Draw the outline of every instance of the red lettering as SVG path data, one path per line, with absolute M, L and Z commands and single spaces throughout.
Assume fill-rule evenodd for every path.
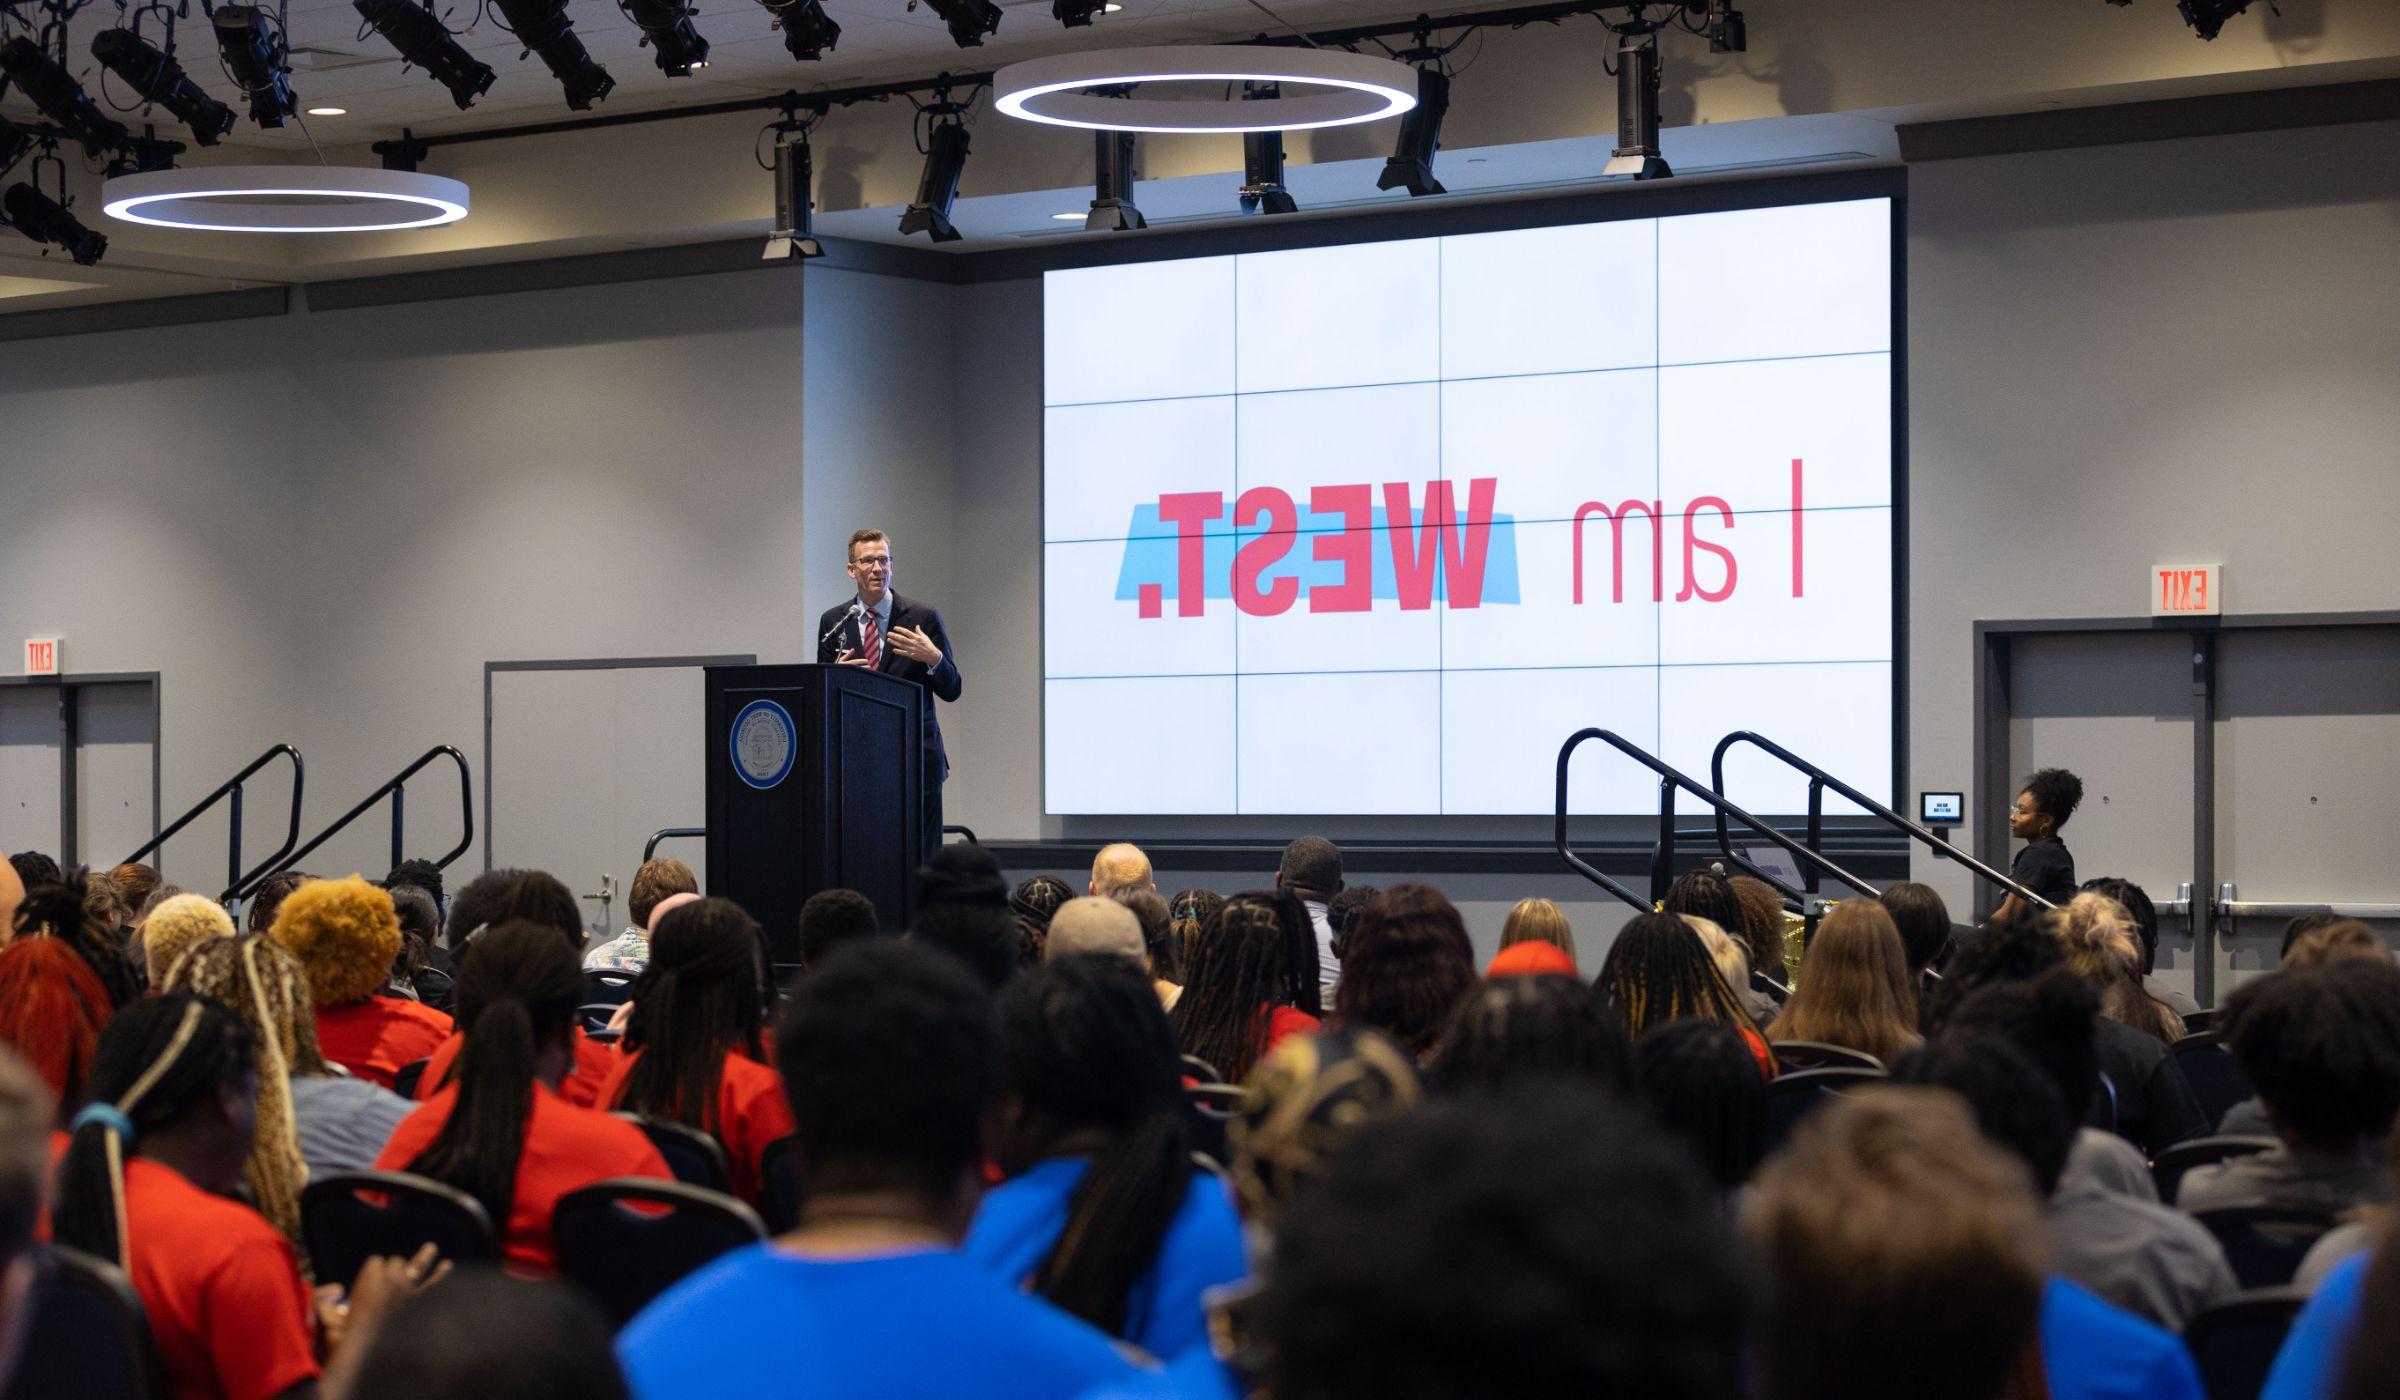
M 1161 520 L 1176 525 L 1178 542 L 1177 615 L 1191 617 L 1203 615 L 1205 602 L 1203 524 L 1223 515 L 1224 501 L 1220 492 L 1164 493 L 1158 501 Z
M 1792 550 L 1791 573 L 1791 591 L 1794 598 L 1802 597 L 1804 592 L 1804 562 L 1803 460 L 1796 458 L 1791 460 L 1791 534 Z
M 1308 591 L 1309 612 L 1368 612 L 1372 605 L 1372 488 L 1358 484 L 1314 487 L 1309 500 L 1312 514 L 1342 514 L 1345 523 L 1339 532 L 1318 533 L 1312 545 L 1312 558 L 1321 563 L 1338 563 L 1343 567 L 1340 584 L 1317 584 Z
M 1291 608 L 1299 592 L 1299 578 L 1286 574 L 1263 591 L 1257 586 L 1262 572 L 1288 554 L 1297 528 L 1292 498 L 1281 489 L 1263 485 L 1246 490 L 1235 504 L 1233 522 L 1237 530 L 1262 511 L 1267 518 L 1266 531 L 1241 545 L 1234 559 L 1233 598 L 1241 612 L 1255 616 L 1279 616 Z
M 2192 574 L 2194 585 L 2194 610 L 2204 611 L 2209 607 L 2207 591 L 2208 579 L 2206 570 L 2195 570 Z
M 1684 582 L 1676 598 L 1678 602 L 1687 601 L 1696 595 L 1706 602 L 1722 601 L 1733 593 L 1738 580 L 1738 566 L 1730 550 L 1698 538 L 1696 517 L 1703 508 L 1715 509 L 1727 529 L 1732 529 L 1735 523 L 1728 502 L 1718 497 L 1697 497 L 1685 510 Z M 1702 587 L 1697 583 L 1694 554 L 1694 548 L 1708 550 L 1724 561 L 1725 575 L 1722 588 L 1714 591 Z
M 1384 490 L 1387 527 L 1401 607 L 1411 611 L 1431 607 L 1433 572 L 1438 554 L 1450 608 L 1479 608 L 1497 478 L 1478 478 L 1471 480 L 1468 516 L 1462 548 L 1453 483 L 1439 479 L 1428 484 L 1425 506 L 1413 529 L 1408 485 L 1403 482 L 1386 483 Z
M 1609 520 L 1611 531 L 1612 555 L 1612 602 L 1623 602 L 1623 527 L 1626 514 L 1638 512 L 1648 517 L 1652 529 L 1653 601 L 1663 600 L 1663 546 L 1660 502 L 1629 500 L 1620 503 L 1614 510 L 1596 501 L 1580 505 L 1574 517 L 1572 592 L 1573 603 L 1580 604 L 1584 601 L 1584 539 L 1582 527 L 1587 516 L 1596 513 Z

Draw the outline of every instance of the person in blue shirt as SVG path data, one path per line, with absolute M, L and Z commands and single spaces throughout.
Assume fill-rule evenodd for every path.
M 2203 1400 L 2205 1392 L 2192 1356 L 2178 1336 L 2120 1309 L 2064 1278 L 2051 1276 L 2043 1289 L 2039 1326 L 2044 1374 L 2052 1400 Z
M 617 1352 L 636 1400 L 706 1395 L 758 1400 L 787 1396 L 1057 1397 L 1135 1380 L 1139 1373 L 1104 1333 L 962 1258 L 956 1249 L 974 1213 L 998 1048 L 991 1001 L 962 962 L 936 949 L 881 938 L 845 944 L 800 982 L 777 1039 L 777 1056 L 803 1142 L 799 1228 L 771 1242 L 733 1252 L 665 1293 L 618 1334 Z
M 2296 1318 L 2261 1391 L 2259 1400 L 2333 1400 L 2339 1395 L 2345 1361 L 2364 1310 L 2368 1278 L 2375 1256 L 2369 1252 L 2353 1255 L 2329 1272 Z
M 1244 1279 L 1248 1272 L 1240 1224 L 1226 1183 L 1193 1165 L 1182 1111 L 1178 1041 L 1140 964 L 1112 953 L 1058 957 L 1012 980 L 999 999 L 1002 1092 L 993 1143 L 994 1158 L 1010 1180 L 988 1193 L 961 1250 L 966 1259 L 1159 1358 L 1171 1358 L 1206 1341 L 1204 1290 Z

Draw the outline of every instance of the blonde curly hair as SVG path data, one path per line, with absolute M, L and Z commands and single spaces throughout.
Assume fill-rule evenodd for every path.
M 147 984 L 154 990 L 165 990 L 167 974 L 179 958 L 205 941 L 236 934 L 234 922 L 223 908 L 205 896 L 186 893 L 169 898 L 151 911 L 139 926 L 138 945 L 146 965 Z
M 202 940 L 167 970 L 161 990 L 190 992 L 212 997 L 230 1009 L 247 1026 L 258 1083 L 257 1128 L 246 1173 L 258 1210 L 286 1236 L 307 1269 L 309 1256 L 301 1233 L 298 1202 L 308 1174 L 299 1147 L 290 1086 L 292 1074 L 321 1075 L 327 1072 L 316 1040 L 310 988 L 297 960 L 270 937 L 255 934 L 235 938 Z
M 306 975 L 317 1005 L 339 1005 L 363 1000 L 385 985 L 403 940 L 393 902 L 388 893 L 357 876 L 309 881 L 292 892 L 278 909 L 270 933 L 295 958 Z

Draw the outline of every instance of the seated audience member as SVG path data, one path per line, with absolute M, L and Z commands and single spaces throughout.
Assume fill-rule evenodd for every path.
M 1333 960 L 1337 966 L 1347 950 L 1350 933 L 1355 928 L 1358 916 L 1381 892 L 1377 886 L 1345 886 L 1341 893 L 1326 902 L 1326 918 L 1331 937 Z
M 479 1200 L 500 1232 L 507 1267 L 520 1275 L 546 1277 L 556 1272 L 550 1219 L 560 1196 L 613 1176 L 673 1179 L 663 1159 L 639 1128 L 605 1113 L 571 1104 L 556 1089 L 573 1064 L 572 1029 L 584 981 L 577 952 L 552 928 L 519 919 L 486 930 L 471 943 L 460 969 L 458 995 L 465 1037 L 452 1078 L 400 1123 L 375 1163 L 376 1169 L 407 1171 L 452 1185 Z
M 62 1117 L 81 1104 L 101 1033 L 114 1011 L 106 990 L 85 963 L 56 938 L 22 938 L 0 949 L 0 1043 L 13 1048 L 47 1085 Z
M 297 961 L 274 940 L 261 934 L 204 943 L 178 962 L 167 988 L 210 996 L 237 1012 L 250 1035 L 260 1077 L 260 1136 L 252 1167 L 252 1200 L 282 1228 L 297 1195 L 283 1200 L 281 1183 L 292 1151 L 308 1177 L 368 1168 L 414 1104 L 370 1080 L 335 1072 L 320 1052 L 309 985 Z M 274 1088 L 279 1073 L 289 1087 L 279 1096 Z M 277 1126 L 277 1114 L 288 1115 L 288 1132 Z M 293 1173 L 288 1190 L 295 1194 L 301 1179 Z
M 759 924 L 729 899 L 706 898 L 662 912 L 649 939 L 647 966 L 634 986 L 633 1011 L 598 1106 L 691 1126 L 717 1139 L 725 1148 L 735 1194 L 755 1204 L 764 1201 L 762 1157 L 769 1144 L 794 1132 L 788 1104 L 764 1043 L 766 999 Z
M 2346 958 L 2356 958 L 2388 962 L 2392 960 L 2392 952 L 2367 924 L 2353 919 L 2343 919 L 2307 930 L 2295 939 L 2283 957 L 2282 966 L 2289 968 L 2317 967 Z
M 448 1013 L 451 977 L 432 966 L 431 952 L 439 939 L 441 920 L 439 908 L 431 895 L 419 887 L 402 885 L 387 887 L 401 932 L 402 942 L 386 985 L 386 992 Z
M 1728 987 L 1732 989 L 1755 1020 L 1764 1025 L 1778 1013 L 1777 1001 L 1753 982 L 1747 948 L 1713 920 L 1690 914 L 1677 915 L 1698 936 Z
M 1318 1019 L 1293 1007 L 1285 957 L 1288 899 L 1266 891 L 1240 893 L 1223 904 L 1203 934 L 1171 1019 L 1182 1051 L 1213 1065 L 1224 1082 L 1241 1084 L 1257 1061 L 1286 1038 L 1316 1031 Z
M 2182 1179 L 2176 1204 L 2193 1211 L 2223 1206 L 2269 1206 L 2337 1211 L 2391 1197 L 2391 1179 L 2383 1160 L 2384 1142 L 2400 1109 L 2400 966 L 2348 960 L 2327 967 L 2281 971 L 2242 985 L 2225 1004 L 2217 1029 L 2258 1093 L 2280 1144 L 2272 1150 L 2191 1169 Z
M 2110 1020 L 2124 1022 L 2170 1046 L 2184 1035 L 2182 1020 L 2144 989 L 2140 969 L 2140 949 L 2130 914 L 2111 897 L 2085 891 L 2050 917 L 2070 967 L 2093 984 L 2101 995 L 2102 1014 Z
M 1140 848 L 1129 843 L 1114 843 L 1104 847 L 1095 855 L 1087 895 L 1107 898 L 1122 890 L 1156 890 L 1151 861 Z
M 1141 931 L 1147 965 L 1158 985 L 1163 1004 L 1171 1009 L 1174 998 L 1180 994 L 1181 968 L 1171 936 L 1171 915 L 1166 899 L 1154 891 L 1122 891 L 1111 898 L 1133 913 Z
M 0 946 L 14 939 L 17 925 L 17 912 L 27 891 L 12 861 L 0 862 Z
M 801 1159 L 801 1222 L 775 1241 L 731 1253 L 665 1293 L 618 1335 L 617 1352 L 638 1400 L 693 1396 L 835 1396 L 1059 1397 L 1137 1377 L 1104 1333 L 959 1255 L 973 1213 L 1002 1052 L 989 995 L 961 962 L 912 943 L 872 940 L 841 948 L 797 984 L 777 1036 L 777 1061 L 808 1149 Z M 1155 1001 L 1137 997 L 1144 1013 L 1154 1015 Z
M 1427 1062 L 1458 1003 L 1477 982 L 1472 945 L 1456 908 L 1432 886 L 1402 883 L 1388 888 L 1363 911 L 1350 943 L 1336 997 L 1335 1013 L 1342 1023 L 1371 1026 L 1391 1036 L 1422 1063 Z
M 1514 977 L 1561 975 L 1581 979 L 1570 953 L 1556 945 L 1538 940 L 1530 940 L 1502 949 L 1486 964 L 1483 975 L 1486 980 Z
M 58 883 L 64 873 L 57 861 L 45 853 L 34 851 L 26 851 L 13 854 L 7 859 L 21 891 L 28 892 L 44 884 Z
M 1637 1098 L 1658 1125 L 1687 1144 L 1695 1153 L 1716 1189 L 1729 1198 L 1749 1180 L 1766 1151 L 1766 1085 L 1752 1048 L 1734 1026 L 1722 1021 L 1683 1019 L 1656 1023 L 1632 1045 L 1632 1069 Z
M 1887 1064 L 1920 1041 L 1914 990 L 1906 953 L 1893 920 L 1879 903 L 1858 899 L 1839 902 L 1819 923 L 1806 965 L 1789 1001 L 1764 1034 L 1772 1041 L 1804 1041 L 1836 1045 L 1870 1055 Z
M 1171 1012 L 1183 993 L 1182 986 L 1159 976 L 1137 905 L 1156 906 L 1154 911 L 1163 915 L 1166 903 L 1150 891 L 1127 891 L 1113 898 L 1080 896 L 1063 904 L 1052 919 L 1045 947 L 1045 961 L 1074 956 L 1099 955 L 1117 957 L 1145 971 L 1163 1008 Z
M 79 867 L 75 871 L 83 880 L 83 907 L 85 921 L 113 942 L 121 943 L 133 912 L 125 903 L 119 891 L 106 874 Z
M 17 937 L 50 936 L 81 961 L 105 989 L 112 1009 L 121 1009 L 142 997 L 147 989 L 145 975 L 116 934 L 91 917 L 85 904 L 88 875 L 78 867 L 40 885 L 30 887 L 18 910 Z
M 464 950 L 485 931 L 519 920 L 552 929 L 580 961 L 586 938 L 575 896 L 556 877 L 538 870 L 500 869 L 477 876 L 452 901 L 444 932 L 463 959 Z M 570 1105 L 593 1107 L 617 1060 L 612 1046 L 591 1039 L 579 1023 L 573 1029 L 573 1066 L 557 1089 Z M 417 1082 L 416 1097 L 423 1101 L 448 1082 L 464 1043 L 464 1035 L 455 1029 L 432 1053 Z M 682 894 L 664 896 L 652 910 L 652 922 L 681 901 L 696 899 L 697 895 Z
M 138 862 L 124 862 L 107 872 L 107 880 L 115 889 L 119 906 L 126 911 L 129 923 L 142 910 L 150 895 L 161 883 L 161 873 L 154 867 Z
M 2295 944 L 2307 933 L 2344 921 L 2344 916 L 2335 914 L 2329 909 L 2294 916 L 2287 921 L 2281 935 L 2279 960 L 2288 959 Z
M 684 862 L 673 858 L 654 858 L 644 861 L 637 871 L 628 890 L 628 914 L 632 923 L 615 938 L 590 950 L 584 957 L 584 970 L 641 973 L 649 960 L 649 930 L 652 914 L 661 901 L 672 894 L 700 892 L 696 876 Z
M 1936 1031 L 1936 1036 L 1992 1036 L 2006 1041 L 2044 1071 L 2063 1104 L 2090 1106 L 2101 1081 L 2097 1055 L 2098 995 L 2087 982 L 2062 966 L 2032 981 L 1989 984 L 1948 1008 Z M 2074 1202 L 2084 1191 L 2097 1190 L 2154 1203 L 2159 1200 L 2147 1157 L 2117 1133 L 2083 1124 L 2075 1132 L 2053 1201 Z
M 1200 933 L 1225 902 L 1224 897 L 1210 890 L 1194 888 L 1179 891 L 1169 899 L 1170 936 L 1175 948 L 1175 964 L 1181 976 L 1190 967 L 1196 953 Z
M 2072 855 L 2057 835 L 2079 806 L 2084 786 L 2076 774 L 2060 768 L 2046 768 L 2033 773 L 2019 793 L 2010 811 L 2010 834 L 2029 843 L 2014 856 L 2010 879 L 2056 906 L 2065 906 L 2077 892 Z M 1991 923 L 2032 915 L 2038 908 L 2011 892 L 1992 915 Z
M 434 899 L 437 907 L 442 906 L 447 898 L 445 878 L 441 866 L 426 858 L 408 858 L 394 866 L 380 883 L 388 889 L 403 885 L 411 885 L 423 890 Z
M 1275 880 L 1276 889 L 1297 899 L 1305 913 L 1315 944 L 1319 1000 L 1314 1015 L 1335 1004 L 1343 971 L 1343 950 L 1336 947 L 1328 906 L 1344 889 L 1342 852 L 1334 843 L 1322 837 L 1306 836 L 1289 843 L 1282 854 Z
M 284 901 L 295 889 L 319 877 L 296 870 L 284 870 L 268 876 L 246 896 L 245 930 L 252 933 L 269 933 Z
M 1423 1100 L 1423 1086 L 1413 1061 L 1388 1037 L 1365 1027 L 1349 1027 L 1288 1039 L 1258 1063 L 1246 1080 L 1245 1101 L 1228 1126 L 1232 1176 L 1245 1223 L 1269 1241 L 1280 1226 L 1287 1201 L 1319 1176 L 1328 1161 L 1365 1125 L 1411 1111 Z
M 1431 1074 L 1444 1093 L 1490 1094 L 1512 1086 L 1554 1078 L 1626 1096 L 1632 1091 L 1631 1045 L 1621 1022 L 1595 991 L 1572 973 L 1488 979 L 1462 999 L 1442 1038 Z
M 1074 896 L 1070 886 L 1055 877 L 1037 874 L 1020 882 L 1009 895 L 1009 907 L 1018 931 L 1018 957 L 1020 968 L 1036 965 L 1044 959 L 1049 925 L 1058 908 Z
M 1185 1127 L 1178 1044 L 1139 965 L 1118 954 L 1060 954 L 1055 940 L 1049 961 L 1012 982 L 998 1001 L 1002 1083 L 989 1152 L 1008 1180 L 985 1195 L 961 1249 L 964 1257 L 1061 1309 L 1160 1358 L 1175 1356 L 1207 1340 L 1203 1292 L 1247 1277 L 1242 1234 L 1230 1196 L 1220 1178 L 1194 1166 Z
M 582 1293 L 567 1285 L 519 1280 L 493 1268 L 463 1269 L 391 1308 L 379 1326 L 350 1350 L 357 1364 L 328 1369 L 327 1390 L 333 1400 L 446 1400 L 451 1397 L 485 1396 L 515 1400 L 628 1400 L 626 1384 L 613 1356 L 610 1323 Z
M 1950 949 L 1953 927 L 1947 907 L 1938 892 L 1925 884 L 1903 881 L 1886 887 L 1879 900 L 1901 939 L 1913 987 L 1920 1007 L 1938 980 L 1932 969 Z
M 1730 1023 L 1750 1048 L 1763 1076 L 1772 1077 L 1775 1066 L 1770 1048 L 1743 1002 L 1725 981 L 1699 936 L 1675 914 L 1638 914 L 1621 928 L 1594 983 L 1636 1039 L 1655 1025 L 1685 1017 Z
M 290 1242 L 256 1211 L 232 1199 L 250 1159 L 256 1081 L 247 1035 L 233 1014 L 209 998 L 168 992 L 124 1009 L 104 1032 L 89 1087 L 91 1102 L 80 1112 L 58 1173 L 52 1224 L 54 1240 L 119 1265 L 137 1290 L 175 1394 L 180 1396 L 313 1397 L 319 1368 L 311 1333 L 312 1300 Z M 361 1302 L 415 1286 L 432 1261 L 426 1255 L 394 1275 L 379 1260 L 356 1286 Z
M 2096 1044 L 2100 1071 L 2106 1082 L 2089 1108 L 2095 1123 L 2107 1126 L 2152 1157 L 2179 1141 L 2208 1132 L 2210 1127 L 2189 1084 L 2165 1043 L 2123 1022 L 2103 1018 L 2098 1024 Z M 1984 986 L 2031 981 L 2066 963 L 2064 950 L 2048 928 L 2054 916 L 2045 914 L 1993 924 L 1953 959 L 1929 1007 L 1926 1022 L 1929 1031 L 1938 1031 L 1951 1009 Z
M 2048 1268 L 2125 1311 L 2177 1332 L 2202 1308 L 2237 1291 L 2238 1284 L 2221 1246 L 2199 1221 L 2168 1207 L 2093 1188 L 2063 1189 L 2060 1178 L 2076 1128 L 2067 1107 L 2043 1069 L 2006 1040 L 1992 1035 L 1954 1033 L 1906 1055 L 1891 1068 L 1894 1081 L 1946 1089 L 1964 1098 L 1985 1136 L 2015 1154 L 2031 1172 L 2037 1198 L 2042 1201 Z
M 907 932 L 910 940 L 950 953 L 972 968 L 990 990 L 1004 985 L 1019 967 L 1019 936 L 1008 902 L 1009 889 L 995 860 L 981 846 L 963 843 L 942 847 L 917 871 L 917 903 Z
M 1639 1396 L 1649 1400 L 1734 1400 L 1745 1395 L 1750 1288 L 1716 1203 L 1678 1148 L 1601 1095 L 1558 1087 L 1442 1102 L 1362 1127 L 1289 1202 L 1234 1356 L 1263 1394 L 1324 1400 L 1400 1396 Z
M 43 1217 L 51 1159 L 50 1142 L 57 1113 L 55 1100 L 40 1078 L 17 1056 L 0 1048 L 0 1393 L 10 1393 L 15 1368 L 27 1342 L 27 1323 L 32 1309 L 36 1262 L 33 1250 L 38 1223 Z
M 390 894 L 355 877 L 309 881 L 282 901 L 271 935 L 291 953 L 306 974 L 316 1002 L 317 1039 L 324 1057 L 352 1074 L 390 1089 L 400 1068 L 432 1055 L 452 1033 L 452 1018 L 419 1003 L 380 994 L 401 946 L 400 929 Z
M 2138 884 L 2120 877 L 2096 877 L 2083 882 L 2082 891 L 2100 894 L 2116 901 L 2128 914 L 2140 947 L 2142 990 L 2179 1019 L 2202 1009 L 2189 995 L 2168 986 L 2156 976 L 2159 930 L 2157 909 L 2148 893 Z
M 1571 928 L 1564 914 L 1554 902 L 1544 898 L 1526 898 L 1514 905 L 1505 919 L 1499 942 L 1501 952 L 1528 941 L 1549 943 L 1566 953 L 1570 976 L 1577 973 L 1575 948 Z
M 873 937 L 880 932 L 879 916 L 871 900 L 857 891 L 837 888 L 818 892 L 803 903 L 797 918 L 797 947 L 802 971 L 820 964 L 838 946 L 854 939 Z
M 1788 988 L 1805 959 L 1804 922 L 1786 911 L 1783 894 L 1765 881 L 1748 875 L 1735 875 L 1727 880 L 1740 904 L 1743 917 L 1739 934 L 1751 953 L 1753 968 Z
M 1786 967 L 1781 937 L 1753 940 L 1749 913 L 1733 883 L 1715 869 L 1689 870 L 1672 883 L 1661 903 L 1662 912 L 1707 919 L 1741 943 L 1749 968 L 1769 978 L 1778 989 L 1788 989 L 1792 978 Z M 1781 1002 L 1781 990 L 1760 992 L 1774 1002 Z

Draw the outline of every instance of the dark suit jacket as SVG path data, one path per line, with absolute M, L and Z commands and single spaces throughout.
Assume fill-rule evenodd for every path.
M 885 636 L 879 672 L 919 683 L 938 701 L 956 702 L 964 684 L 953 646 L 935 608 L 891 593 L 891 630 L 906 627 L 923 630 L 944 656 L 939 666 L 930 668 L 895 651 Z M 817 660 L 822 664 L 832 664 L 841 650 L 858 651 L 862 642 L 858 619 L 842 619 L 854 600 L 847 601 L 821 614 L 817 629 L 826 638 L 820 645 Z M 928 702 L 923 710 L 923 735 L 929 777 L 946 778 L 949 768 L 935 704 Z

